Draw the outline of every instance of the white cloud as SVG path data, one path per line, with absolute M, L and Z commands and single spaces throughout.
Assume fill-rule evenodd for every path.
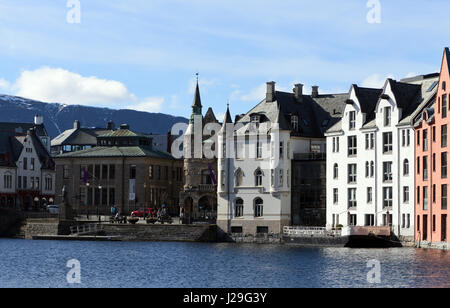
M 46 102 L 54 102 L 66 104 L 87 105 L 98 105 L 114 107 L 123 103 L 138 100 L 135 96 L 127 90 L 126 86 L 122 83 L 117 81 L 102 79 L 93 76 L 87 77 L 59 68 L 42 67 L 33 71 L 23 71 L 20 77 L 17 79 L 12 88 L 16 95 Z
M 395 78 L 393 74 L 391 74 L 385 77 L 378 74 L 372 74 L 363 80 L 361 84 L 362 87 L 377 88 L 381 88 L 383 87 L 385 83 L 387 78 L 391 78 L 393 79 Z
M 12 84 L 5 80 L 0 78 L 0 89 L 14 95 L 45 102 L 59 103 L 69 105 L 82 105 L 108 107 L 115 109 L 119 109 L 123 108 L 147 112 L 160 112 L 165 101 L 164 97 L 157 96 L 140 99 L 130 92 L 124 84 L 118 81 L 103 79 L 94 76 L 88 77 L 60 68 L 43 67 L 38 69 L 30 71 L 23 71 L 18 79 Z M 173 96 L 169 109 L 173 107 L 177 98 Z
M 7 80 L 0 78 L 0 91 L 9 91 L 11 86 L 9 82 Z
M 164 97 L 150 97 L 141 102 L 126 107 L 126 109 L 130 109 L 139 111 L 150 112 L 159 112 L 162 110 L 162 106 L 165 100 Z

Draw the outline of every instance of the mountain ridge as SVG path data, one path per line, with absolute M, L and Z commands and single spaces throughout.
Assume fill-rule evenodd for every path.
M 188 123 L 188 119 L 163 113 L 154 113 L 139 111 L 128 109 L 115 109 L 104 107 L 98 107 L 78 105 L 69 105 L 57 103 L 48 103 L 16 96 L 0 94 L 0 122 L 19 122 L 28 123 L 33 122 L 35 114 L 43 116 L 46 129 L 52 139 L 64 131 L 72 128 L 75 120 L 80 121 L 82 127 L 105 127 L 109 121 L 113 121 L 117 127 L 121 124 L 129 124 L 131 129 L 136 132 L 158 134 L 167 134 L 175 123 Z

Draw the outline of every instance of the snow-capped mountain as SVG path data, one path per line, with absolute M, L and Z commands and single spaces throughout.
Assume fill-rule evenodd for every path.
M 74 120 L 80 120 L 82 127 L 105 127 L 109 121 L 113 121 L 117 127 L 121 124 L 129 124 L 131 129 L 137 132 L 159 134 L 165 134 L 171 130 L 172 126 L 176 123 L 187 123 L 188 119 L 181 117 L 177 117 L 160 113 L 150 113 L 131 110 L 116 110 L 112 109 L 74 105 L 66 105 L 54 103 L 46 103 L 14 96 L 4 95 L 0 95 L 0 122 L 33 122 L 35 114 L 44 116 L 44 123 L 49 135 L 53 138 L 57 136 L 62 132 L 73 127 Z

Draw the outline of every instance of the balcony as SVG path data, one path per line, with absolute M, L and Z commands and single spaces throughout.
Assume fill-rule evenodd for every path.
M 199 192 L 216 192 L 217 190 L 217 185 L 211 184 L 200 184 L 198 187 Z

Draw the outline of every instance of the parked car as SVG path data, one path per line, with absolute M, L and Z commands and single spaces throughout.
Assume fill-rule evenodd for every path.
M 57 205 L 48 205 L 47 207 L 47 211 L 51 214 L 59 214 L 59 206 Z
M 151 208 L 143 208 L 132 212 L 131 215 L 133 217 L 144 217 L 144 214 L 146 217 L 151 216 L 155 216 L 157 215 L 157 211 L 155 209 Z

